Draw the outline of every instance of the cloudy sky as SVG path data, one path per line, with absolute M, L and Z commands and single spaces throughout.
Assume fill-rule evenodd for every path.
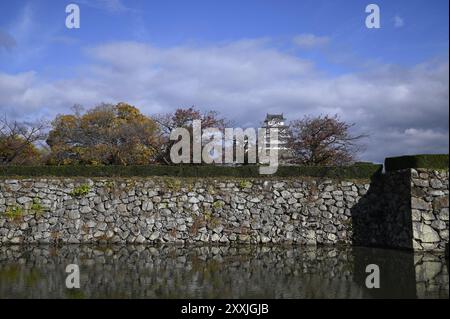
M 87 108 L 102 102 L 129 102 L 150 115 L 193 105 L 203 110 L 216 109 L 240 127 L 258 127 L 267 113 L 282 113 L 290 120 L 308 115 L 339 114 L 342 119 L 356 124 L 353 132 L 370 134 L 360 160 L 381 162 L 386 156 L 420 153 L 449 153 L 449 31 L 448 0 L 329 1 L 207 0 L 128 1 L 122 0 L 72 1 L 80 6 L 81 28 L 67 29 L 65 6 L 72 2 L 61 0 L 14 1 L 0 1 L 0 114 L 20 120 L 50 119 L 59 113 L 70 112 L 72 104 L 80 104 Z M 378 4 L 381 11 L 381 29 L 367 29 L 365 6 L 370 3 Z

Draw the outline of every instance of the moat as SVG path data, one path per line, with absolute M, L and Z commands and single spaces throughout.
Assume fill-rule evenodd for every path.
M 231 246 L 195 246 L 185 247 L 170 245 L 163 246 L 143 245 L 94 246 L 82 245 L 48 246 L 44 245 L 0 245 L 0 298 L 445 298 L 449 298 L 448 261 L 444 253 L 408 251 L 358 247 L 304 246 L 261 246 L 253 245 Z M 80 271 L 80 289 L 67 289 L 65 283 L 67 275 L 65 269 L 68 264 L 78 264 Z M 368 264 L 377 264 L 380 269 L 380 289 L 367 289 L 365 283 L 367 275 L 365 271 Z

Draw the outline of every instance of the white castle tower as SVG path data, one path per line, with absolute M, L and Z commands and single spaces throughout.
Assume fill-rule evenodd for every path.
M 278 140 L 274 143 L 276 148 L 279 150 L 287 150 L 287 143 L 289 134 L 288 133 L 288 128 L 285 124 L 285 120 L 283 114 L 267 114 L 262 127 L 266 129 L 266 133 L 264 142 L 267 148 L 270 148 L 270 129 L 276 129 L 278 132 Z

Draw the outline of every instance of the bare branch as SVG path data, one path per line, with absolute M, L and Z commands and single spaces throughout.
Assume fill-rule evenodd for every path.
M 340 120 L 337 115 L 332 117 L 321 115 L 317 117 L 313 117 L 305 116 L 303 119 L 290 122 L 290 128 L 291 138 L 289 142 L 289 146 L 294 152 L 297 162 L 306 165 L 339 165 L 348 164 L 354 161 L 356 155 L 361 149 L 358 141 L 369 136 L 365 134 L 351 135 L 348 130 L 353 127 L 354 123 L 350 124 Z

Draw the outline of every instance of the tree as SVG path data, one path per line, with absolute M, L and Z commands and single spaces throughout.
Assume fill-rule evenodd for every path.
M 0 165 L 27 165 L 36 164 L 40 162 L 42 154 L 35 144 L 36 144 L 44 140 L 46 135 L 45 133 L 46 123 L 42 121 L 35 123 L 24 123 L 16 121 L 10 121 L 4 116 L 0 121 Z
M 155 116 L 155 121 L 159 124 L 161 135 L 161 140 L 162 142 L 158 158 L 161 163 L 171 164 L 170 155 L 170 148 L 178 141 L 171 141 L 169 138 L 172 131 L 177 128 L 184 128 L 188 130 L 192 140 L 192 125 L 194 120 L 201 120 L 202 128 L 212 127 L 217 128 L 223 132 L 225 128 L 229 123 L 225 118 L 221 118 L 218 112 L 214 111 L 207 111 L 203 113 L 193 107 L 187 108 L 180 108 L 172 113 L 160 114 Z M 191 148 L 193 143 L 191 139 Z M 192 157 L 192 150 L 191 155 Z
M 50 147 L 51 151 L 49 158 L 49 164 L 77 164 L 100 165 L 142 165 L 154 162 L 158 146 L 158 125 L 150 118 L 142 114 L 136 107 L 123 103 L 119 103 L 116 105 L 102 104 L 82 114 L 79 108 L 74 114 L 60 115 L 52 122 L 52 129 L 49 133 L 47 143 Z
M 345 165 L 353 162 L 358 152 L 361 151 L 361 146 L 357 143 L 363 138 L 368 135 L 351 135 L 349 131 L 355 124 L 349 124 L 339 119 L 337 115 L 331 117 L 327 115 L 322 116 L 312 117 L 306 116 L 300 120 L 295 120 L 290 123 L 290 131 L 289 148 L 293 151 L 295 162 L 304 165 Z

